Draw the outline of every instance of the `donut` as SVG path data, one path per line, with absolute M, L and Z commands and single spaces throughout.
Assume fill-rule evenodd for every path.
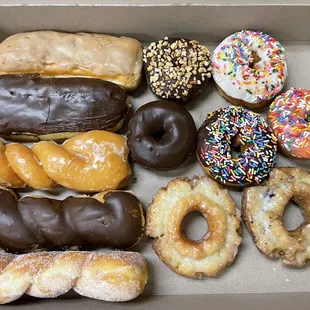
M 41 78 L 37 75 L 32 74 L 14 75 L 0 75 L 0 135 L 7 139 L 20 141 L 59 140 L 67 139 L 80 133 L 92 130 L 98 130 L 117 131 L 121 128 L 128 113 L 130 102 L 125 90 L 116 84 L 103 80 L 91 78 Z
M 220 43 L 215 50 L 212 56 L 213 70 L 213 77 L 220 95 L 232 104 L 254 109 L 262 107 L 270 103 L 273 99 L 282 89 L 287 76 L 287 66 L 284 48 L 280 43 L 269 35 L 260 31 L 246 30 L 242 30 L 229 36 Z
M 307 265 L 310 261 L 310 171 L 305 169 L 297 168 L 281 168 L 272 169 L 268 182 L 262 185 L 245 189 L 243 193 L 242 206 L 242 216 L 248 230 L 251 234 L 256 245 L 259 250 L 268 257 L 273 259 L 280 258 L 283 264 L 295 267 L 301 267 Z M 287 231 L 283 223 L 283 215 L 286 205 L 292 199 L 304 212 L 305 220 L 303 224 L 293 231 Z
M 209 113 L 198 131 L 197 146 L 197 154 L 198 160 L 206 173 L 218 182 L 224 185 L 235 187 L 241 187 L 258 184 L 262 183 L 268 176 L 271 169 L 276 163 L 277 140 L 271 129 L 263 118 L 258 114 L 241 107 L 233 106 L 218 109 L 214 112 Z M 240 149 L 239 157 L 235 159 L 232 156 L 232 149 Z
M 229 265 L 233 262 L 237 254 L 239 246 L 241 242 L 240 231 L 240 220 L 236 212 L 237 209 L 235 204 L 227 190 L 222 188 L 214 181 L 208 177 L 194 177 L 193 179 L 183 178 L 177 178 L 169 182 L 167 187 L 160 189 L 155 196 L 148 208 L 146 220 L 146 234 L 154 239 L 153 244 L 153 249 L 162 261 L 175 272 L 186 277 L 197 278 L 201 279 L 203 275 L 208 276 L 216 276 Z M 185 216 L 192 211 L 198 211 L 204 216 L 208 223 L 208 233 L 200 240 L 194 241 L 186 237 L 184 233 L 181 229 L 181 224 Z
M 298 159 L 310 159 L 310 91 L 305 89 L 291 88 L 288 91 L 278 96 L 270 106 L 268 117 L 269 123 L 278 139 L 279 150 L 286 155 Z
M 196 143 L 196 129 L 194 121 L 190 113 L 184 108 L 176 103 L 158 100 L 148 103 L 140 107 L 136 112 L 130 121 L 128 126 L 127 141 L 131 156 L 133 160 L 148 168 L 159 170 L 169 170 L 177 167 L 183 164 L 190 156 L 194 150 Z
M 0 43 L 0 74 L 13 74 L 36 73 L 43 77 L 60 77 L 64 78 L 73 77 L 82 77 L 100 79 L 117 84 L 129 91 L 133 91 L 139 86 L 142 76 L 142 44 L 133 38 L 121 37 L 116 37 L 104 34 L 90 33 L 73 33 L 44 30 L 45 31 L 22 32 L 10 36 Z
M 53 189 L 58 184 L 70 189 L 81 192 L 99 192 L 109 190 L 119 189 L 125 185 L 131 174 L 131 170 L 128 161 L 129 150 L 127 146 L 125 137 L 106 131 L 95 130 L 80 134 L 67 140 L 61 146 L 52 141 L 43 141 L 33 144 L 31 148 L 21 143 L 12 143 L 4 145 L 0 140 L 0 185 L 4 187 L 17 188 L 28 186 L 36 189 L 47 190 Z
M 203 89 L 205 85 L 211 77 L 212 66 L 210 58 L 211 54 L 206 46 L 200 45 L 198 41 L 179 38 L 170 38 L 166 37 L 158 42 L 152 42 L 143 52 L 143 59 L 147 80 L 149 87 L 154 94 L 160 98 L 173 101 L 180 103 L 186 102 L 191 100 L 199 94 Z
M 129 249 L 138 243 L 144 234 L 145 218 L 142 204 L 133 193 L 124 191 L 109 191 L 98 193 L 93 196 L 80 195 L 75 197 L 70 196 L 62 200 L 54 199 L 38 195 L 28 195 L 20 198 L 10 189 L 0 187 L 0 248 L 8 252 L 19 253 L 43 250 L 68 250 L 95 249 L 107 247 L 118 249 Z

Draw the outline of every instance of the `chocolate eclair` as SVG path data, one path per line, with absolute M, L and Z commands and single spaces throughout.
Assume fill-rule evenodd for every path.
M 141 203 L 132 193 L 123 191 L 113 191 L 101 193 L 91 196 L 66 197 L 63 201 L 40 196 L 27 196 L 19 199 L 12 190 L 0 187 L 0 247 L 6 251 L 20 253 L 43 249 L 59 250 L 64 249 L 79 249 L 105 247 L 121 249 L 126 249 L 135 245 L 143 237 L 145 223 L 144 212 Z
M 130 103 L 126 91 L 121 87 L 113 83 L 97 79 L 83 78 L 41 78 L 37 75 L 25 74 L 27 75 L 0 75 L 0 135 L 11 140 L 50 140 L 67 139 L 79 133 L 94 130 L 99 130 L 116 131 L 120 129 L 128 112 Z

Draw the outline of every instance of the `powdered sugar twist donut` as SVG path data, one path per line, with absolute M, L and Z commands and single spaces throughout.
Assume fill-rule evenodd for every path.
M 294 88 L 291 88 L 286 92 L 278 96 L 272 104 L 271 104 L 268 117 L 270 125 L 278 139 L 279 147 L 284 154 L 293 157 L 303 159 L 310 159 L 310 90 Z
M 273 97 L 282 90 L 284 84 L 287 76 L 287 66 L 284 47 L 276 40 L 269 35 L 260 31 L 242 30 L 231 35 L 221 42 L 214 52 L 212 57 L 213 67 L 213 76 L 221 95 L 230 102 L 236 105 L 240 105 L 252 108 L 258 108 L 268 104 Z

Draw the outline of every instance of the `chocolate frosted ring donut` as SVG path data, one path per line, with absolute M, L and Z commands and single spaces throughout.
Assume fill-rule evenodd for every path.
M 310 171 L 299 168 L 284 168 L 274 168 L 271 172 L 269 180 L 261 186 L 251 187 L 244 190 L 243 195 L 242 209 L 243 219 L 258 249 L 267 256 L 274 259 L 281 258 L 283 263 L 290 266 L 301 267 L 309 264 L 310 258 Z M 304 212 L 305 221 L 296 229 L 292 231 L 288 231 L 283 224 L 283 215 L 286 205 L 291 199 L 301 207 Z
M 190 113 L 184 108 L 176 103 L 165 101 L 154 101 L 140 107 L 130 121 L 128 127 L 127 142 L 133 159 L 145 167 L 161 170 L 169 170 L 179 166 L 185 162 L 194 150 L 196 141 L 196 129 L 194 121 Z
M 238 251 L 238 247 L 241 243 L 240 230 L 240 220 L 236 213 L 237 209 L 235 204 L 227 190 L 223 189 L 214 181 L 208 177 L 199 178 L 195 176 L 192 180 L 185 178 L 178 178 L 173 180 L 168 183 L 167 187 L 160 189 L 149 206 L 147 213 L 146 235 L 156 239 L 153 242 L 153 248 L 161 260 L 175 272 L 184 276 L 201 279 L 203 275 L 208 276 L 215 276 L 233 262 Z M 186 215 L 193 211 L 198 211 L 205 217 L 208 222 L 208 232 L 202 239 L 195 241 L 187 238 L 184 234 L 181 228 L 182 221 Z
M 276 160 L 277 140 L 271 129 L 263 118 L 258 114 L 245 109 L 241 107 L 233 107 L 232 106 L 217 110 L 208 114 L 206 119 L 199 129 L 198 132 L 197 153 L 198 159 L 205 172 L 221 184 L 239 187 L 262 183 L 268 176 L 271 169 L 274 165 Z M 240 155 L 235 160 L 232 156 L 232 147 L 240 148 Z

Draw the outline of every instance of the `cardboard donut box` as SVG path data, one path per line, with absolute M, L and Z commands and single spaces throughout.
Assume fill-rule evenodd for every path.
M 7 4 L 0 3 L 0 34 L 1 40 L 12 34 L 20 32 L 48 29 L 71 32 L 83 31 L 105 33 L 119 36 L 123 35 L 136 38 L 145 44 L 169 36 L 195 39 L 207 45 L 212 51 L 220 41 L 233 32 L 243 29 L 260 29 L 270 34 L 282 43 L 286 50 L 289 73 L 285 88 L 293 87 L 310 88 L 310 6 L 305 1 L 295 4 L 284 1 L 257 3 L 253 0 L 239 5 L 236 1 L 223 1 L 219 5 L 214 1 L 197 1 L 191 4 L 185 3 L 175 3 L 165 4 L 164 0 L 155 3 L 140 0 L 136 1 L 96 2 L 76 5 L 74 0 L 66 4 L 50 4 L 48 0 L 26 5 L 22 0 Z M 242 226 L 242 244 L 235 262 L 216 278 L 205 278 L 201 280 L 188 279 L 174 273 L 160 261 L 152 249 L 151 240 L 145 238 L 133 249 L 142 253 L 149 263 L 149 280 L 144 292 L 141 296 L 130 302 L 117 304 L 82 298 L 71 292 L 60 298 L 43 300 L 25 297 L 5 307 L 16 309 L 180 309 L 228 309 L 232 310 L 269 309 L 310 309 L 310 269 L 306 267 L 301 269 L 293 269 L 283 266 L 279 260 L 270 260 L 258 251 L 246 229 Z M 132 166 L 135 181 L 127 187 L 139 197 L 146 208 L 159 188 L 166 186 L 169 180 L 179 176 L 204 176 L 203 172 L 194 158 L 186 167 L 168 172 L 156 172 L 147 170 L 136 164 Z M 193 116 L 197 127 L 201 125 L 207 113 L 228 104 L 220 97 L 212 81 L 198 99 L 186 105 Z M 155 99 L 144 82 L 131 96 L 134 111 L 140 106 Z M 285 224 L 288 229 L 295 229 L 302 222 L 302 215 L 298 208 L 289 205 L 285 214 Z M 206 232 L 205 221 L 196 216 L 188 223 L 187 234 L 193 238 L 199 238 Z M 277 166 L 288 166 L 301 167 L 310 169 L 310 161 L 297 161 L 277 154 Z M 241 201 L 241 192 L 230 191 L 239 209 Z M 58 194 L 59 198 L 67 196 L 73 192 L 63 190 Z M 266 110 L 261 115 L 266 116 Z

